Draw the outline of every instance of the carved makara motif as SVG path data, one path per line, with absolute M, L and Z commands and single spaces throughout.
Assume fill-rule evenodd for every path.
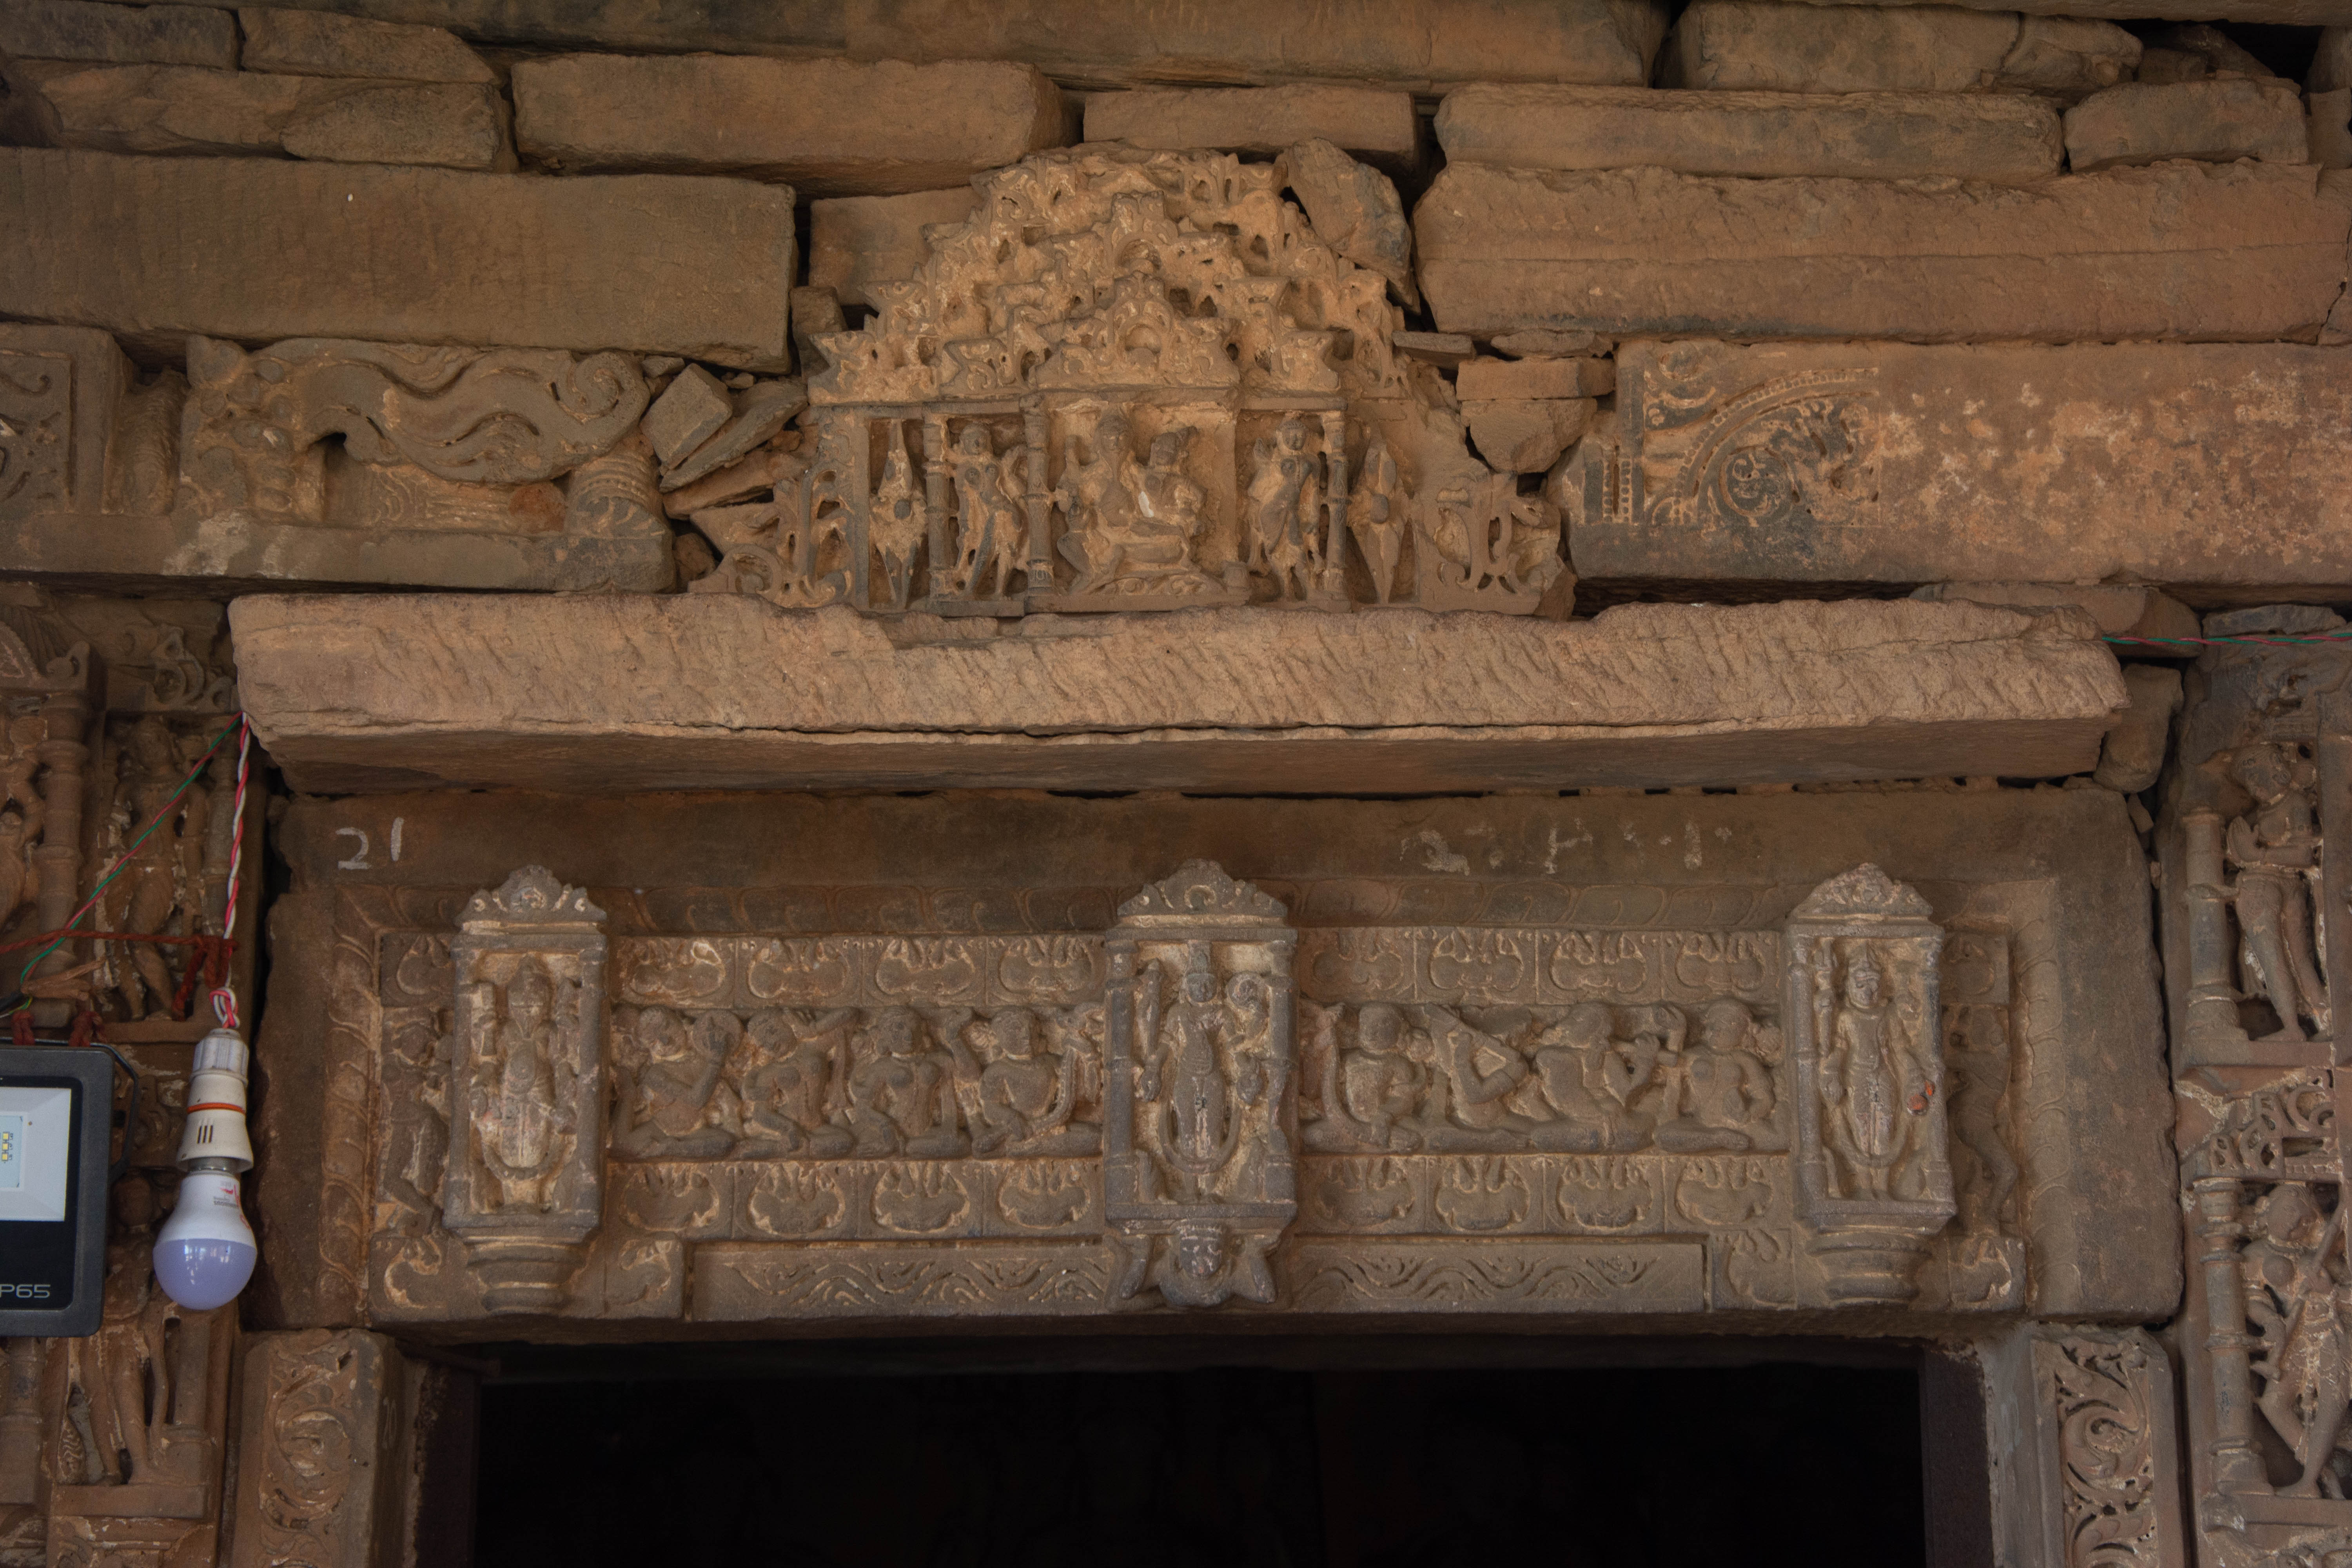
M 1825 883 L 1801 903 L 1785 928 L 1802 1215 L 1833 1300 L 1904 1302 L 1916 1293 L 1916 1270 L 1927 1243 L 1958 1211 L 1948 1152 L 1937 963 L 1943 938 L 1923 898 L 1867 864 Z
M 1110 958 L 1105 1155 L 1106 1215 L 1129 1255 L 1117 1289 L 1129 1297 L 1151 1283 L 1171 1305 L 1213 1306 L 1234 1294 L 1266 1302 L 1274 1293 L 1264 1255 L 1297 1212 L 1292 1079 L 1295 935 L 1279 903 L 1208 862 L 1194 861 L 1123 905 L 1106 943 Z
M 550 1311 L 562 1304 L 586 1241 L 601 1221 L 604 1104 L 604 917 L 581 889 L 567 888 L 543 868 L 529 868 L 468 902 L 450 950 L 456 975 L 456 1048 L 451 1082 L 450 1155 L 442 1197 L 444 1225 L 463 1238 L 491 1311 Z

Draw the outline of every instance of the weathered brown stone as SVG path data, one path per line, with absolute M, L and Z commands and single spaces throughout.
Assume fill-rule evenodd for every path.
M 1093 94 L 1085 104 L 1085 134 L 1087 141 L 1123 141 L 1143 147 L 1173 150 L 1209 149 L 1269 157 L 1304 140 L 1319 139 L 1392 173 L 1402 173 L 1415 162 L 1418 153 L 1418 121 L 1410 93 L 1360 86 L 1297 85 L 1259 89 L 1142 89 Z
M 791 191 L 747 182 L 656 177 L 556 179 L 258 160 L 146 159 L 82 152 L 0 149 L 0 312 L 108 327 L 127 336 L 198 332 L 252 341 L 310 335 L 418 342 L 670 352 L 755 368 L 790 363 L 785 302 L 795 264 Z
M 1717 179 L 1648 169 L 1555 174 L 1454 164 L 1442 174 L 1414 212 L 1422 284 L 1440 329 L 1483 335 L 1520 328 L 1583 328 L 1617 335 L 1701 333 L 1736 337 L 1878 337 L 1918 340 L 2310 339 L 2341 294 L 2352 216 L 2352 180 L 2312 169 L 2258 164 L 2175 164 L 2056 179 L 2033 187 L 1856 181 Z
M 203 5 L 163 5 L 136 6 L 89 0 L 15 0 L 0 11 L 0 54 L 27 59 L 163 64 L 234 68 L 238 61 L 237 28 L 227 12 Z
M 322 12 L 240 6 L 236 16 L 243 37 L 242 63 L 247 70 L 320 76 L 375 78 L 414 81 L 489 84 L 498 80 L 496 73 L 467 45 L 445 28 L 374 21 Z
M 1458 394 L 1463 400 L 1528 398 L 1590 398 L 1606 395 L 1615 389 L 1614 365 L 1608 360 L 1572 358 L 1527 358 L 1517 360 L 1480 358 L 1460 365 L 1455 381 Z
M 922 230 L 931 224 L 960 224 L 971 216 L 980 199 L 974 188 L 965 185 L 950 189 L 890 195 L 840 197 L 811 203 L 809 272 L 811 286 L 830 289 L 840 304 L 871 306 L 878 303 L 871 291 L 875 285 L 911 279 L 928 253 Z
M 305 158 L 488 170 L 507 161 L 502 101 L 494 87 L 448 84 L 377 84 L 368 80 L 143 65 L 98 68 L 47 78 L 37 89 L 53 119 L 56 145 L 125 153 L 286 153 Z
M 1838 175 L 1892 179 L 1942 175 L 2001 182 L 2036 181 L 2058 174 L 2063 151 L 2057 112 L 2042 100 L 2021 95 L 1857 92 L 1834 95 L 1578 87 L 1479 85 L 1448 93 L 1436 118 L 1436 134 L 1450 162 L 1567 170 L 1654 166 L 1691 174 L 1753 176 Z
M 247 1336 L 241 1363 L 241 1457 L 227 1511 L 236 1524 L 222 1568 L 274 1568 L 293 1559 L 325 1568 L 372 1568 L 387 1542 L 398 1540 L 402 1451 L 415 1411 L 406 1407 L 403 1357 L 393 1341 L 353 1329 L 309 1329 Z M 311 1458 L 323 1447 L 334 1459 L 322 1465 Z
M 2074 17 L 2105 18 L 2127 23 L 2153 18 L 2178 18 L 2197 22 L 2213 19 L 2302 26 L 2341 25 L 2352 19 L 2352 9 L 2342 0 L 1933 0 L 1936 5 L 1956 5 L 1973 10 Z M 1886 0 L 1806 0 L 1811 4 L 1842 6 L 1880 5 Z M 1910 5 L 1916 0 L 1893 0 L 1895 4 Z
M 1280 160 L 1283 182 L 1295 193 L 1318 234 L 1339 255 L 1385 278 L 1409 306 L 1419 306 L 1412 263 L 1412 231 L 1393 183 L 1379 170 L 1355 161 L 1328 141 L 1307 141 L 1286 150 Z
M 1620 345 L 1614 426 L 1597 430 L 1557 476 L 1576 571 L 1595 579 L 1929 582 L 1964 580 L 2178 584 L 2242 595 L 2340 596 L 2352 572 L 2352 361 L 2334 351 L 2290 345 L 2119 345 L 1988 348 L 1633 342 Z
M 1351 792 L 1531 784 L 1649 784 L 1974 773 L 2027 775 L 2086 771 L 2124 690 L 2087 625 L 1968 605 L 1864 602 L 1719 609 L 1626 605 L 1586 624 L 1398 610 L 1341 616 L 1204 610 L 1072 626 L 1033 617 L 1021 636 L 973 636 L 965 622 L 895 633 L 845 611 L 784 613 L 748 596 L 689 595 L 672 598 L 247 597 L 232 607 L 244 700 L 263 739 L 299 788 L 337 790 L 398 779 L 592 788 L 1021 784 Z
M 2310 162 L 2325 169 L 2352 168 L 2352 87 L 2308 93 L 2305 125 Z
M 2182 706 L 2182 680 L 2179 670 L 2152 665 L 2126 665 L 2123 671 L 2131 703 L 2106 738 L 2094 780 L 2102 786 L 2132 795 L 2156 784 L 2167 757 L 2171 716 Z
M 2275 78 L 2197 80 L 2166 85 L 2125 84 L 2095 93 L 2068 110 L 2063 120 L 2069 167 L 2076 173 L 2174 159 L 2198 159 L 2223 163 L 2247 158 L 2294 165 L 2312 162 L 2301 97 L 2292 83 Z
M 1482 458 L 1500 473 L 1530 474 L 1546 472 L 1588 427 L 1597 405 L 1591 398 L 1574 399 L 1530 399 L 1465 400 L 1462 412 L 1473 443 Z
M 698 364 L 685 367 L 646 411 L 643 429 L 657 458 L 665 464 L 673 464 L 693 451 L 716 432 L 730 418 L 730 407 L 724 386 Z
M 1912 596 L 1939 602 L 1957 600 L 2040 613 L 2063 606 L 2077 607 L 2092 616 L 2102 634 L 2126 637 L 2128 645 L 2120 648 L 2121 655 L 2135 658 L 2194 658 L 2200 626 L 2195 611 L 2159 589 L 2123 584 L 2085 584 L 1955 582 L 1924 585 Z
M 1066 141 L 1064 107 L 1055 87 L 1031 67 L 1001 62 L 954 62 L 922 66 L 707 55 L 640 58 L 591 55 L 519 62 L 511 74 L 518 140 L 525 153 L 562 169 L 737 174 L 791 182 L 800 191 L 822 195 L 920 191 L 943 185 Z
M 1769 0 L 1696 0 L 1678 17 L 1661 75 L 1665 87 L 1819 93 L 1873 91 L 1964 91 L 1988 87 L 2020 88 L 2076 97 L 2127 79 L 2142 50 L 2138 40 L 2113 24 L 1928 6 L 1865 7 L 1773 3 Z

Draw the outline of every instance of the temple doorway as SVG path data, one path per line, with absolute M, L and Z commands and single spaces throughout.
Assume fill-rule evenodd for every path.
M 1990 1563 L 1982 1466 L 1941 1461 L 1984 1446 L 1946 1442 L 1953 1417 L 1937 1358 L 1915 1347 L 1789 1342 L 1639 1346 L 1480 1342 L 1005 1342 L 488 1348 L 479 1399 L 475 1563 L 507 1568 L 636 1568 L 646 1562 L 919 1568 L 1434 1568 L 1518 1563 L 1635 1568 L 1786 1562 L 1825 1568 Z

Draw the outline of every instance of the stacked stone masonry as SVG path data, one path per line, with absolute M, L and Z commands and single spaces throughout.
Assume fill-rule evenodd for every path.
M 284 6 L 0 0 L 0 1007 L 36 1039 L 102 1041 L 128 1073 L 98 1334 L 20 1333 L 0 1299 L 0 1565 L 409 1568 L 447 1557 L 483 1346 L 1015 1333 L 1032 1342 L 1455 1332 L 1643 1344 L 1679 1335 L 1937 1345 L 1963 1369 L 1965 1419 L 1930 1434 L 1928 1489 L 2004 1566 L 2324 1568 L 2352 1549 L 2352 1288 L 2334 1047 L 2352 947 L 2352 0 L 1700 0 L 816 1 L 295 0 Z M 225 981 L 256 1044 L 257 1279 L 235 1307 L 182 1311 L 152 1277 L 208 985 Z M 264 768 L 236 812 L 238 719 Z

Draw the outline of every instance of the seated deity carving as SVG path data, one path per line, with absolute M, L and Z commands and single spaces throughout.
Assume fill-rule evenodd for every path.
M 1219 588 L 1222 583 L 1193 566 L 1193 544 L 1202 526 L 1206 493 L 1181 468 L 1192 432 L 1188 426 L 1173 426 L 1152 438 L 1146 465 L 1137 466 L 1129 450 L 1130 426 L 1127 416 L 1116 410 L 1104 413 L 1088 438 L 1086 461 L 1075 464 L 1066 453 L 1063 483 L 1049 495 L 1065 510 L 1072 524 L 1058 548 L 1077 572 L 1069 593 L 1205 594 Z
M 909 1006 L 896 1005 L 877 1009 L 865 1026 L 848 1078 L 848 1117 L 856 1154 L 865 1157 L 904 1155 L 918 1158 L 952 1158 L 969 1152 L 969 1142 L 958 1127 L 958 1109 L 954 1095 L 954 1058 L 927 1043 L 925 1021 Z
M 619 1081 L 613 1140 L 615 1149 L 641 1160 L 720 1158 L 731 1152 L 743 1129 L 735 1096 L 722 1078 L 742 1027 L 731 1013 L 698 1013 L 690 1025 L 669 1007 L 645 1007 L 615 1066 Z
M 1323 1115 L 1305 1127 L 1301 1139 L 1307 1150 L 1322 1152 L 1412 1152 L 1422 1147 L 1423 1133 L 1410 1121 L 1427 1091 L 1430 1075 L 1407 1049 L 1408 1026 L 1402 1011 L 1391 1004 L 1374 1003 L 1357 1010 L 1352 1046 L 1339 1048 L 1339 1014 L 1324 1009 L 1318 1026 L 1329 1037 L 1308 1040 Z
M 1477 1028 L 1445 1008 L 1432 1005 L 1423 1008 L 1435 1047 L 1438 1068 L 1421 1128 L 1424 1147 L 1436 1152 L 1505 1151 L 1524 1148 L 1540 1121 L 1510 1108 L 1511 1093 L 1528 1079 L 1531 1069 L 1526 1057 L 1506 1040 Z
M 1776 1100 L 1770 1071 L 1756 1048 L 1759 1033 L 1747 1008 L 1736 1001 L 1717 1001 L 1701 1010 L 1696 1045 L 1689 1050 L 1669 1049 L 1661 1058 L 1659 1071 L 1663 1083 L 1654 1137 L 1658 1147 L 1675 1152 L 1779 1151 L 1788 1148 L 1788 1135 L 1775 1123 Z
M 972 1153 L 1091 1155 L 1101 1150 L 1100 1123 L 1073 1120 L 1081 1089 L 1082 1064 L 1071 1055 L 1042 1049 L 1039 1018 L 1029 1008 L 1018 1007 L 941 1031 L 954 1066 L 955 1093 L 969 1129 Z
M 855 1141 L 847 1126 L 846 1088 L 850 1035 L 860 1016 L 855 1008 L 841 1008 L 813 1015 L 771 1009 L 753 1014 L 744 1031 L 752 1054 L 740 1085 L 745 1138 L 740 1149 L 746 1156 L 835 1158 L 849 1154 Z

